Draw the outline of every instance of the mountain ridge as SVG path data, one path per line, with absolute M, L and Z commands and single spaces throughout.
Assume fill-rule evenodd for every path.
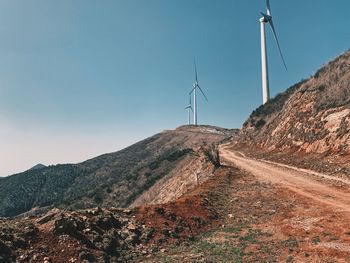
M 174 171 L 173 175 L 176 176 L 176 171 L 200 156 L 205 156 L 205 148 L 210 148 L 211 143 L 216 143 L 227 138 L 237 131 L 208 126 L 183 126 L 171 131 L 165 131 L 145 139 L 122 150 L 114 153 L 104 154 L 77 164 L 63 164 L 32 170 L 2 178 L 0 186 L 0 216 L 15 216 L 35 208 L 44 207 L 55 207 L 75 209 L 80 209 L 98 206 L 117 207 L 127 207 L 140 195 L 149 189 L 159 180 Z M 183 191 L 189 190 L 185 187 Z

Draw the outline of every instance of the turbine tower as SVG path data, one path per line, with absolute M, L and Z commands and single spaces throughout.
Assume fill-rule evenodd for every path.
M 189 110 L 188 111 L 188 125 L 191 125 L 191 111 L 193 114 L 193 110 L 191 100 L 191 95 L 188 97 L 190 98 L 189 103 L 189 107 L 188 105 L 185 109 Z
M 193 92 L 193 99 L 194 103 L 193 108 L 193 112 L 194 116 L 193 121 L 194 119 L 194 125 L 198 125 L 197 112 L 197 90 L 199 90 L 202 94 L 206 100 L 207 102 L 208 100 L 206 96 L 203 91 L 199 85 L 198 78 L 196 62 L 194 59 L 195 78 L 195 83 L 193 84 L 193 88 L 190 93 L 190 96 Z
M 277 36 L 277 34 L 273 23 L 271 10 L 270 5 L 270 1 L 266 0 L 267 10 L 266 14 L 261 12 L 262 16 L 260 19 L 261 33 L 261 50 L 262 72 L 262 82 L 263 100 L 263 104 L 267 103 L 269 101 L 270 97 L 269 84 L 268 61 L 267 54 L 266 39 L 265 28 L 265 24 L 269 24 L 273 33 L 282 61 L 286 70 L 287 70 L 287 67 L 283 56 Z

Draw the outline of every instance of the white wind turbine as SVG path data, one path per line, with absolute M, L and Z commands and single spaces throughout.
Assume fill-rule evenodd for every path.
M 270 1 L 266 0 L 267 9 L 267 13 L 262 13 L 261 12 L 262 16 L 260 19 L 261 31 L 261 46 L 262 68 L 262 80 L 263 100 L 263 104 L 264 104 L 269 101 L 270 98 L 269 85 L 268 62 L 267 55 L 266 40 L 265 29 L 265 24 L 268 23 L 269 24 L 271 28 L 282 60 L 285 68 L 287 71 L 287 67 L 283 56 L 277 36 L 277 34 L 273 23 L 270 5 Z
M 185 109 L 189 110 L 188 111 L 188 125 L 191 125 L 191 111 L 193 114 L 193 111 L 191 99 L 191 95 L 188 97 L 190 98 L 189 101 L 189 107 L 188 105 Z
M 203 91 L 199 85 L 198 78 L 196 62 L 194 59 L 195 78 L 195 83 L 193 84 L 193 88 L 190 93 L 190 96 L 193 93 L 194 100 L 193 98 L 194 103 L 193 107 L 194 121 L 194 125 L 198 125 L 197 116 L 197 90 L 199 90 L 202 94 L 206 100 L 207 102 L 208 100 L 206 96 Z

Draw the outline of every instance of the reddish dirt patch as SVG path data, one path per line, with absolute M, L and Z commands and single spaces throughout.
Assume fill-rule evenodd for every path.
M 214 203 L 216 199 L 216 196 L 220 194 L 216 189 L 223 181 L 227 179 L 227 171 L 220 169 L 215 172 L 215 176 L 207 181 L 190 193 L 189 193 L 175 201 L 159 205 L 148 205 L 137 208 L 136 220 L 150 228 L 154 228 L 154 234 L 150 242 L 153 243 L 161 243 L 165 241 L 171 242 L 186 239 L 192 239 L 199 234 L 205 232 L 212 226 L 218 223 L 218 214 Z

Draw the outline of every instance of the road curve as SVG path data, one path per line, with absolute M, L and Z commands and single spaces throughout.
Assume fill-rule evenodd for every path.
M 342 211 L 350 212 L 350 192 L 330 185 L 317 179 L 321 177 L 338 181 L 341 181 L 341 183 L 350 185 L 350 181 L 335 178 L 312 171 L 289 166 L 281 164 L 258 160 L 247 157 L 238 152 L 234 152 L 224 145 L 220 146 L 220 157 L 222 162 L 228 165 L 233 164 L 237 167 L 250 173 L 260 180 L 285 187 L 300 195 L 304 196 L 313 200 Z

